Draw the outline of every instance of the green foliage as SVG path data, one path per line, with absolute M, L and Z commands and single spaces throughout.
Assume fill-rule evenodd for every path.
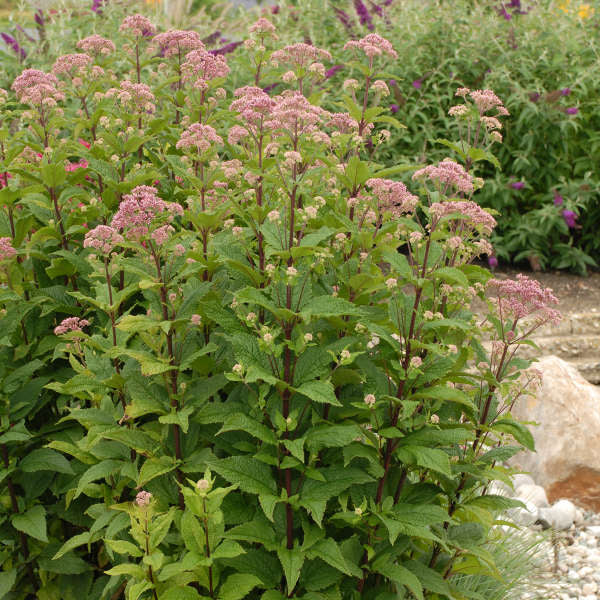
M 374 61 L 353 49 L 334 49 L 360 80 L 342 90 L 323 86 L 322 64 L 328 55 L 307 44 L 298 48 L 315 66 L 278 47 L 268 24 L 259 21 L 245 50 L 225 62 L 201 50 L 182 66 L 178 52 L 159 57 L 149 38 L 126 28 L 117 34 L 118 8 L 106 8 L 105 23 L 120 50 L 93 54 L 94 67 L 56 68 L 61 90 L 48 75 L 26 73 L 0 107 L 0 173 L 10 174 L 3 183 L 0 227 L 0 441 L 2 453 L 0 524 L 2 536 L 0 591 L 7 599 L 44 598 L 137 599 L 304 600 L 423 598 L 435 600 L 471 598 L 465 574 L 476 574 L 485 584 L 502 579 L 488 544 L 497 536 L 497 517 L 515 502 L 485 493 L 490 481 L 506 472 L 495 465 L 533 442 L 530 433 L 509 414 L 515 400 L 526 395 L 535 377 L 514 354 L 528 329 L 520 311 L 485 292 L 490 273 L 470 264 L 485 251 L 491 216 L 472 201 L 481 186 L 471 170 L 482 163 L 495 163 L 486 137 L 471 140 L 450 181 L 423 171 L 409 188 L 389 177 L 410 170 L 385 159 L 381 83 L 396 57 L 382 40 L 376 42 L 384 52 Z M 468 308 L 475 295 L 489 304 L 482 326 Z M 258 86 L 285 79 L 288 93 L 270 96 Z M 525 303 L 541 322 L 555 317 L 549 309 Z M 485 112 L 466 101 L 472 124 L 480 124 Z M 484 334 L 494 342 L 490 356 L 481 347 Z M 322 107 L 348 107 L 349 113 L 333 115 Z M 229 94 L 224 86 L 258 85 Z

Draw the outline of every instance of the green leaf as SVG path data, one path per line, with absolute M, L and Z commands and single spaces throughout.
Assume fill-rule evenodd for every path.
M 17 569 L 10 569 L 12 570 L 0 572 L 0 598 L 4 598 L 12 589 L 16 581 L 17 573 Z
M 424 600 L 423 587 L 417 576 L 403 566 L 389 563 L 388 564 L 377 568 L 377 572 L 397 584 L 407 587 L 418 600 Z
M 240 600 L 246 597 L 248 593 L 256 587 L 263 587 L 261 580 L 254 576 L 255 575 L 238 573 L 236 574 L 230 575 L 220 588 L 218 594 L 219 600 Z
M 79 481 L 77 488 L 73 497 L 74 499 L 81 495 L 87 485 L 96 480 L 106 478 L 117 470 L 123 464 L 112 459 L 108 459 L 96 464 L 83 473 Z
M 411 398 L 418 398 L 440 400 L 458 403 L 474 409 L 474 404 L 465 391 L 456 388 L 439 385 L 426 388 L 422 391 L 412 395 Z
M 140 549 L 132 543 L 124 540 L 106 539 L 104 541 L 105 545 L 109 547 L 112 551 L 118 554 L 124 554 L 133 556 L 138 557 L 142 555 L 142 553 Z
M 49 448 L 39 448 L 26 455 L 20 463 L 21 470 L 27 473 L 31 473 L 45 470 L 50 471 L 68 474 L 73 474 L 74 472 L 70 464 L 63 455 L 56 451 Z
M 334 406 L 343 406 L 336 398 L 333 384 L 329 381 L 319 380 L 314 380 L 302 384 L 296 391 L 301 394 L 308 397 L 315 402 L 330 404 Z
M 40 505 L 36 505 L 24 513 L 16 514 L 11 517 L 11 522 L 14 528 L 30 536 L 43 542 L 48 542 L 46 524 L 46 511 L 44 507 Z
M 340 317 L 346 315 L 362 315 L 361 308 L 346 300 L 333 296 L 327 295 L 313 298 L 304 306 L 301 315 L 305 322 L 310 321 L 311 317 L 317 317 L 321 318 L 332 317 Z
M 441 449 L 437 449 L 419 446 L 405 446 L 397 449 L 396 454 L 400 461 L 410 464 L 416 464 L 421 467 L 439 472 L 448 477 L 452 476 L 450 464 L 449 455 Z
M 305 558 L 305 553 L 299 548 L 295 548 L 291 550 L 284 548 L 279 548 L 277 552 L 280 561 L 283 568 L 287 584 L 287 590 L 288 596 L 292 594 L 298 580 Z
M 56 560 L 60 558 L 65 554 L 75 548 L 85 544 L 88 544 L 90 540 L 90 532 L 84 532 L 80 534 L 73 537 L 63 544 L 59 551 L 53 556 L 53 560 Z
M 531 451 L 535 451 L 535 442 L 532 433 L 526 425 L 509 419 L 501 419 L 497 421 L 493 425 L 494 430 L 510 434 L 515 438 L 515 440 Z
M 309 551 L 309 554 L 319 558 L 331 566 L 345 574 L 354 577 L 362 578 L 362 573 L 361 569 L 346 560 L 341 551 L 337 543 L 331 538 L 326 538 L 316 543 Z
M 248 493 L 267 496 L 276 495 L 277 491 L 277 486 L 269 466 L 253 458 L 246 456 L 234 456 L 220 460 L 212 460 L 209 464 L 210 468 L 215 471 L 230 483 L 238 485 L 241 490 Z
M 273 445 L 277 445 L 277 439 L 273 431 L 257 421 L 242 413 L 236 413 L 227 418 L 222 427 L 216 435 L 218 435 L 225 432 L 237 430 L 244 431 L 256 438 Z
M 146 577 L 146 571 L 139 565 L 131 563 L 124 563 L 117 565 L 106 572 L 107 575 L 113 576 L 124 575 L 128 575 L 137 579 L 144 580 Z
M 172 458 L 165 456 L 158 458 L 151 458 L 145 461 L 140 470 L 137 483 L 138 488 L 140 488 L 147 484 L 148 482 L 157 477 L 165 474 L 175 469 L 176 465 Z
M 164 593 L 160 595 L 160 600 L 198 600 L 204 598 L 197 591 L 192 588 L 188 586 L 178 586 L 174 587 L 171 587 Z

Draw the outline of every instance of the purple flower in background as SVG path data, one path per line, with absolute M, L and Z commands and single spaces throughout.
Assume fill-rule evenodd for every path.
M 202 40 L 202 41 L 205 45 L 210 46 L 214 45 L 219 39 L 221 35 L 221 31 L 218 30 L 203 39 Z
M 525 184 L 526 183 L 522 182 L 518 181 L 520 182 L 514 182 L 510 184 L 512 188 L 516 190 L 520 190 L 524 188 Z
M 578 108 L 576 107 L 569 107 L 567 108 L 566 108 L 565 112 L 570 115 L 574 115 L 578 113 Z
M 423 80 L 421 79 L 417 79 L 413 81 L 412 84 L 415 89 L 421 89 Z
M 573 211 L 569 210 L 563 210 L 562 215 L 565 222 L 570 229 L 577 227 L 576 222 L 577 216 Z
M 42 9 L 38 9 L 35 14 L 34 19 L 36 24 L 40 27 L 44 27 L 45 23 L 45 22 Z
M 395 104 L 391 104 L 393 105 L 390 105 L 390 111 L 393 113 L 391 114 L 396 114 L 399 110 L 400 109 L 399 105 Z
M 488 264 L 491 269 L 495 269 L 498 265 L 498 259 L 494 256 L 492 255 L 488 257 Z
M 539 101 L 540 97 L 540 94 L 536 92 L 530 94 L 529 98 L 530 100 L 531 101 L 535 103 Z
M 571 89 L 568 87 L 561 89 L 561 95 L 566 96 L 570 95 L 571 93 Z
M 93 0 L 92 6 L 91 10 L 96 13 L 101 13 L 102 11 L 102 6 L 105 2 L 105 0 Z
M 558 206 L 562 206 L 564 201 L 562 196 L 555 191 L 554 192 L 554 196 L 553 201 L 555 206 L 560 207 Z
M 383 9 L 377 4 L 371 1 L 369 1 L 369 3 L 373 11 L 378 15 L 382 17 L 383 17 L 384 13 Z
M 231 42 L 220 48 L 208 51 L 214 55 L 224 55 L 232 52 L 243 43 L 239 41 L 237 42 Z
M 271 84 L 263 88 L 264 93 L 268 93 L 275 89 L 279 84 L 278 82 Z
M 384 0 L 383 3 L 383 5 L 387 7 L 388 6 L 390 6 L 393 2 L 395 0 Z
M 366 26 L 371 32 L 374 28 L 372 18 L 366 6 L 362 0 L 353 0 L 355 10 L 359 18 L 360 24 Z
M 338 72 L 343 69 L 343 65 L 335 65 L 329 69 L 325 72 L 325 78 L 328 79 L 330 78 Z
M 14 37 L 6 33 L 2 32 L 0 36 L 7 46 L 9 46 L 21 60 L 25 59 L 27 55 L 26 51 L 22 48 Z
M 34 38 L 29 34 L 27 32 L 24 28 L 19 25 L 16 25 L 16 29 L 22 33 L 29 41 L 35 41 L 35 38 Z
M 507 11 L 505 6 L 501 4 L 501 7 L 497 9 L 499 14 L 504 17 L 504 19 L 508 21 L 512 19 L 512 15 Z
M 271 14 L 278 14 L 280 10 L 280 7 L 277 5 L 272 5 L 270 8 Z
M 333 8 L 333 9 L 338 19 L 346 29 L 348 33 L 353 38 L 355 35 L 352 18 L 344 11 L 336 7 Z

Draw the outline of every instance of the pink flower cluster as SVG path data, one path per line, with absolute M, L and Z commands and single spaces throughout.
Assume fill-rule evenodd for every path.
M 476 203 L 472 201 L 451 201 L 439 203 L 439 202 L 433 203 L 430 208 L 430 214 L 438 219 L 449 216 L 453 219 L 460 220 L 466 225 L 481 232 L 486 235 L 490 234 L 497 224 L 493 216 L 483 209 Z
M 411 194 L 404 183 L 382 178 L 373 178 L 366 181 L 367 187 L 371 188 L 377 199 L 380 211 L 390 211 L 394 216 L 398 216 L 413 212 L 418 202 L 418 196 Z
M 223 139 L 218 135 L 213 127 L 208 125 L 203 125 L 199 123 L 195 123 L 183 131 L 179 140 L 176 144 L 176 149 L 187 149 L 194 148 L 201 153 L 207 152 L 213 144 L 219 146 L 223 146 Z
M 135 83 L 125 79 L 120 85 L 120 89 L 112 88 L 107 91 L 105 97 L 112 97 L 116 95 L 122 105 L 136 113 L 154 113 L 155 109 L 155 97 L 148 85 L 140 83 Z
M 137 186 L 130 194 L 124 195 L 117 212 L 112 219 L 111 226 L 117 230 L 124 231 L 127 238 L 138 240 L 149 235 L 151 225 L 155 225 L 156 218 L 163 213 L 168 213 L 167 221 L 171 222 L 175 215 L 183 215 L 183 209 L 179 204 L 166 202 L 158 197 L 156 188 L 149 186 Z M 159 239 L 163 239 L 163 234 L 169 231 L 164 229 L 159 235 Z
M 204 50 L 205 47 L 199 34 L 195 31 L 183 30 L 171 30 L 157 35 L 153 38 L 153 44 L 157 46 L 162 52 L 165 57 L 171 57 L 194 50 Z
M 488 288 L 496 295 L 493 299 L 497 305 L 502 319 L 511 318 L 516 320 L 531 316 L 535 318 L 538 325 L 545 322 L 559 323 L 561 319 L 561 313 L 549 305 L 558 305 L 558 300 L 553 294 L 551 288 L 542 288 L 539 282 L 522 274 L 518 274 L 516 280 L 503 280 L 493 279 L 488 282 Z
M 251 33 L 266 34 L 273 34 L 276 30 L 275 26 L 267 19 L 261 16 L 252 26 L 250 26 L 248 31 Z
M 459 164 L 451 160 L 444 160 L 436 166 L 430 165 L 416 171 L 413 175 L 412 180 L 424 178 L 437 182 L 439 186 L 445 188 L 441 191 L 445 192 L 449 186 L 453 186 L 459 191 L 468 194 L 472 193 L 474 189 L 473 182 L 473 177 Z
M 119 29 L 122 33 L 131 34 L 137 37 L 141 37 L 143 36 L 148 37 L 154 35 L 156 32 L 156 28 L 148 18 L 140 14 L 136 14 L 125 17 Z
M 327 51 L 305 43 L 297 43 L 285 47 L 272 53 L 271 58 L 271 62 L 275 65 L 281 63 L 294 65 L 298 67 L 306 67 L 313 62 L 323 60 L 332 60 L 331 54 Z
M 72 163 L 68 161 L 67 162 L 65 166 L 65 170 L 68 172 L 72 172 L 77 170 L 81 168 L 87 168 L 88 166 L 88 161 L 84 159 L 82 159 L 78 162 Z
M 149 492 L 142 490 L 136 495 L 135 503 L 140 507 L 144 507 L 148 506 L 151 500 L 152 496 L 153 495 Z
M 224 57 L 220 55 L 215 55 L 202 48 L 193 50 L 186 55 L 186 59 L 182 66 L 185 81 L 193 82 L 194 87 L 201 89 L 206 89 L 208 81 L 221 77 L 225 77 L 229 74 L 230 70 Z
M 318 130 L 318 126 L 330 114 L 322 108 L 312 105 L 303 94 L 297 91 L 287 90 L 285 92 L 274 99 L 275 103 L 269 116 L 265 123 L 265 127 L 274 130 L 280 129 L 287 130 L 290 135 L 294 136 L 313 132 Z
M 58 91 L 56 87 L 58 80 L 54 74 L 44 72 L 36 69 L 26 69 L 13 81 L 12 88 L 15 92 L 17 97 L 21 102 L 37 106 L 46 106 L 51 107 L 56 106 L 57 101 L 64 100 L 65 97 L 63 93 Z
M 365 53 L 365 55 L 369 58 L 386 54 L 393 58 L 397 58 L 397 53 L 390 42 L 378 34 L 372 33 L 357 41 L 350 41 L 345 44 L 344 49 L 356 49 Z
M 123 242 L 123 238 L 114 227 L 103 225 L 99 225 L 87 233 L 86 233 L 83 245 L 86 248 L 93 248 L 105 255 L 108 255 L 113 249 L 116 246 Z
M 358 122 L 348 113 L 333 113 L 327 125 L 334 128 L 338 131 L 343 134 L 350 133 L 358 130 L 359 126 Z
M 479 111 L 481 115 L 496 107 L 499 115 L 504 116 L 510 115 L 508 111 L 504 106 L 503 103 L 493 91 L 489 89 L 483 90 L 472 90 L 469 94 Z
M 81 50 L 93 56 L 100 55 L 108 55 L 116 50 L 115 44 L 110 40 L 102 37 L 96 33 L 77 42 L 76 47 Z
M 16 255 L 16 251 L 13 247 L 11 238 L 7 237 L 0 237 L 0 262 L 11 259 Z
M 231 103 L 230 109 L 239 113 L 239 118 L 255 128 L 255 132 L 259 129 L 261 124 L 266 116 L 269 115 L 275 105 L 275 101 L 265 92 L 261 88 L 252 86 L 245 86 L 235 90 L 234 94 L 237 99 Z
M 90 325 L 89 321 L 85 319 L 81 319 L 77 317 L 70 317 L 64 319 L 54 330 L 54 335 L 62 335 L 69 332 L 74 331 L 81 331 L 83 327 Z
M 92 61 L 91 57 L 87 54 L 81 53 L 69 54 L 58 57 L 55 62 L 52 68 L 52 72 L 56 75 L 65 74 L 73 76 L 76 75 L 81 76 L 85 75 L 85 73 Z

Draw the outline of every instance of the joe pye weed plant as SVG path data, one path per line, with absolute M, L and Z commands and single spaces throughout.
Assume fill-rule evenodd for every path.
M 465 164 L 450 159 L 416 170 L 407 184 L 395 179 L 408 168 L 371 162 L 372 148 L 401 133 L 401 125 L 378 104 L 389 92 L 384 80 L 386 64 L 398 58 L 390 42 L 374 33 L 345 45 L 345 59 L 356 75 L 334 93 L 322 87 L 330 52 L 301 42 L 278 49 L 275 27 L 263 17 L 252 26 L 243 56 L 248 84 L 226 93 L 227 60 L 206 50 L 194 32 L 171 31 L 158 35 L 145 16 L 127 16 L 114 40 L 93 36 L 78 43 L 78 52 L 58 58 L 51 73 L 26 69 L 2 95 L 0 169 L 3 173 L 0 253 L 2 333 L 3 570 L 0 583 L 9 598 L 61 598 L 194 599 L 481 598 L 457 574 L 501 578 L 486 545 L 500 512 L 515 503 L 487 493 L 488 481 L 509 476 L 498 464 L 533 442 L 528 430 L 511 418 L 510 409 L 539 379 L 516 354 L 534 328 L 559 318 L 552 293 L 527 278 L 497 282 L 472 260 L 491 251 L 487 239 L 497 221 L 474 200 L 483 183 L 470 172 L 475 161 L 494 160 L 490 150 L 507 111 L 492 91 L 460 89 L 455 113 L 469 132 L 458 145 L 448 142 Z M 489 312 L 482 318 L 469 311 L 473 298 L 485 299 Z M 284 80 L 286 89 L 276 96 L 263 90 L 264 81 Z M 493 339 L 490 355 L 480 343 L 484 332 Z M 341 112 L 322 109 L 325 99 Z

